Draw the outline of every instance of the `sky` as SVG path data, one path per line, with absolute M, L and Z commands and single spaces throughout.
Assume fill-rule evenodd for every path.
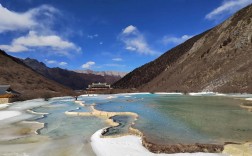
M 13 56 L 21 58 L 33 58 L 45 63 L 48 67 L 58 67 L 71 70 L 82 70 L 89 69 L 99 71 L 109 70 L 118 71 L 129 72 L 138 67 L 157 58 L 170 49 L 192 37 L 209 29 L 217 25 L 229 17 L 238 10 L 252 3 L 252 0 L 0 0 L 0 48 Z

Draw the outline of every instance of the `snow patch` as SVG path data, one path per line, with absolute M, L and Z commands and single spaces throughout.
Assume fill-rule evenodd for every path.
M 247 98 L 244 100 L 252 101 L 252 98 Z
M 97 156 L 224 156 L 224 154 L 203 153 L 187 153 L 167 154 L 157 154 L 149 152 L 147 149 L 142 146 L 142 142 L 140 137 L 134 136 L 132 135 L 124 136 L 116 138 L 101 138 L 100 136 L 103 130 L 101 129 L 94 133 L 91 138 L 91 145 L 93 150 Z
M 21 112 L 17 111 L 0 111 L 0 121 L 6 119 L 11 118 L 16 116 L 21 115 Z
M 99 96 L 96 94 L 85 94 L 83 95 L 79 95 L 83 97 L 94 96 Z
M 153 94 L 162 95 L 183 95 L 183 93 L 171 92 L 156 92 Z
M 0 104 L 0 110 L 3 109 L 7 108 L 9 105 L 7 104 Z
M 196 96 L 209 95 L 217 95 L 213 92 L 199 92 L 195 93 L 193 92 L 188 94 L 192 96 Z

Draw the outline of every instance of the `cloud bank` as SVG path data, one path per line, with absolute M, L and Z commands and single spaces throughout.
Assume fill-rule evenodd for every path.
M 242 8 L 252 3 L 252 0 L 227 0 L 223 1 L 222 5 L 218 7 L 206 15 L 205 18 L 209 20 L 215 20 L 220 18 L 226 15 L 232 14 Z
M 93 34 L 95 35 L 90 35 L 86 36 L 90 39 L 93 39 L 99 36 L 98 34 Z
M 2 49 L 8 52 L 18 52 L 37 51 L 38 48 L 47 48 L 46 50 L 44 49 L 42 50 L 48 51 L 54 54 L 58 54 L 70 56 L 70 51 L 80 52 L 81 48 L 74 44 L 74 43 L 64 39 L 60 36 L 54 31 L 53 31 L 51 26 L 56 22 L 55 16 L 61 14 L 59 10 L 49 5 L 44 5 L 34 8 L 28 10 L 24 12 L 16 12 L 8 9 L 4 7 L 0 4 L 0 33 L 18 32 L 23 35 L 13 39 L 10 44 L 4 44 L 0 45 L 0 49 Z
M 193 35 L 184 35 L 180 37 L 168 36 L 164 36 L 162 40 L 163 44 L 167 45 L 168 44 L 173 44 L 177 45 L 180 44 L 193 37 Z
M 41 23 L 40 24 L 38 16 L 50 17 L 51 18 L 55 13 L 59 12 L 57 9 L 49 5 L 43 5 L 39 7 L 31 9 L 25 12 L 20 13 L 13 11 L 7 9 L 0 4 L 0 33 L 8 31 L 13 31 L 28 30 L 36 27 L 40 27 Z
M 121 34 L 119 35 L 119 39 L 124 43 L 125 47 L 125 49 L 131 51 L 141 54 L 151 55 L 155 55 L 159 54 L 159 53 L 152 49 L 147 42 L 144 36 L 137 28 L 138 27 L 132 26 L 134 25 L 130 25 L 128 26 L 122 30 Z
M 45 59 L 45 62 L 48 64 L 60 66 L 66 66 L 69 64 L 66 62 L 59 62 L 55 60 L 51 60 Z
M 7 50 L 5 51 L 12 52 L 23 52 L 32 50 L 32 48 L 44 47 L 48 47 L 53 49 L 54 51 L 67 50 L 74 50 L 78 51 L 82 50 L 73 43 L 65 40 L 64 41 L 61 37 L 54 35 L 38 35 L 37 32 L 33 31 L 31 31 L 25 36 L 24 36 L 14 39 L 10 45 L 0 45 L 0 49 Z
M 94 63 L 96 62 L 90 61 L 87 62 L 81 66 L 81 67 L 85 69 L 89 69 L 96 64 Z
M 111 60 L 119 62 L 124 60 L 121 58 L 114 58 Z

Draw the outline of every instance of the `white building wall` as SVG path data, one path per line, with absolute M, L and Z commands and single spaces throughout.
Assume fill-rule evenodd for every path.
M 8 103 L 11 102 L 10 98 L 0 98 L 0 104 Z

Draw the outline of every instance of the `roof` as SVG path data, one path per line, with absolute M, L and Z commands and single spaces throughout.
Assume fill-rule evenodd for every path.
M 92 85 L 109 85 L 106 83 L 102 83 L 98 82 L 100 83 L 92 83 Z
M 19 95 L 20 93 L 15 91 L 10 88 L 10 85 L 0 85 L 0 95 L 12 94 L 13 95 Z
M 10 88 L 10 85 L 0 85 L 0 94 L 6 94 Z

